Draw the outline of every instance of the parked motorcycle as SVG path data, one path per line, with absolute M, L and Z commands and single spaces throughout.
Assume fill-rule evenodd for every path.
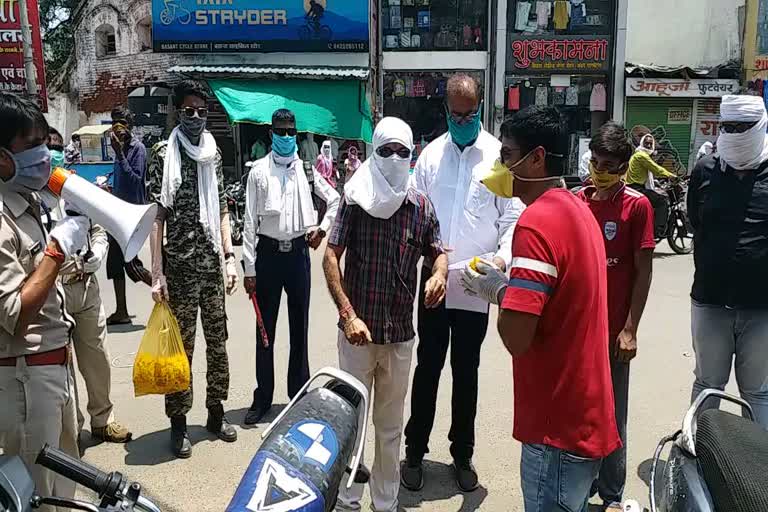
M 654 455 L 650 478 L 650 494 L 651 512 L 747 512 L 768 511 L 768 432 L 754 421 L 754 414 L 749 404 L 743 400 L 720 391 L 711 389 L 703 391 L 690 407 L 684 418 L 681 430 L 661 440 Z M 718 409 L 703 409 L 706 401 L 722 399 L 742 407 L 744 418 Z M 656 477 L 662 452 L 669 442 L 673 443 L 663 474 L 661 490 L 656 488 Z
M 669 207 L 664 232 L 656 233 L 656 243 L 666 239 L 671 248 L 675 253 L 680 255 L 689 254 L 693 251 L 693 231 L 687 215 L 686 196 L 689 178 L 685 177 L 680 179 L 670 180 L 660 185 L 659 188 L 667 194 Z
M 368 425 L 369 395 L 363 384 L 349 374 L 335 368 L 322 368 L 311 378 L 262 434 L 263 443 L 255 454 L 226 510 L 230 512 L 329 512 L 335 509 L 339 487 L 367 483 L 371 474 L 361 463 Z M 80 510 L 92 512 L 161 512 L 157 505 L 143 495 L 141 485 L 136 482 L 131 483 L 119 472 L 105 473 L 84 462 L 46 445 L 35 460 L 38 464 L 95 492 L 100 500 L 99 505 L 73 499 L 37 495 L 33 480 L 20 457 L 0 455 L 0 512 L 30 512 L 46 505 L 56 506 L 61 510 Z M 328 378 L 324 385 L 309 389 L 318 378 Z
M 246 186 L 244 182 L 248 175 L 246 174 L 242 181 L 230 183 L 224 190 L 224 195 L 227 202 L 230 218 L 232 241 L 234 246 L 241 246 L 243 242 L 244 217 L 245 213 Z

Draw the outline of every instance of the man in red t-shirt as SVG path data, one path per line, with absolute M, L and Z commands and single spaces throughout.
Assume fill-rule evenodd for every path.
M 558 110 L 550 107 L 529 107 L 506 121 L 502 127 L 501 163 L 509 170 L 505 187 L 496 187 L 485 181 L 491 190 L 510 192 L 529 206 L 520 217 L 513 240 L 510 278 L 490 262 L 477 263 L 477 272 L 468 267 L 463 271 L 462 280 L 467 291 L 500 306 L 498 329 L 505 346 L 513 357 L 515 402 L 514 437 L 523 443 L 521 466 L 522 489 L 526 511 L 586 511 L 591 487 L 599 472 L 601 459 L 621 446 L 615 421 L 608 349 L 608 324 L 605 250 L 598 225 L 586 205 L 559 185 L 567 159 L 568 139 L 567 124 Z
M 654 210 L 646 196 L 624 185 L 620 177 L 626 172 L 633 150 L 623 126 L 610 122 L 602 126 L 590 143 L 592 157 L 589 165 L 592 185 L 579 192 L 578 197 L 588 205 L 601 228 L 607 255 L 608 283 L 609 346 L 616 419 L 623 446 L 604 459 L 598 479 L 592 489 L 592 495 L 598 492 L 608 510 L 620 510 L 626 478 L 626 436 L 630 361 L 635 357 L 637 348 L 637 330 L 647 299 L 651 282 L 654 245 Z

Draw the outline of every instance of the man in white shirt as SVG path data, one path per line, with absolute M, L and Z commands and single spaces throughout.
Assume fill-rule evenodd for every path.
M 317 249 L 335 220 L 340 198 L 337 192 L 312 167 L 314 192 L 327 203 L 327 210 L 319 225 L 312 198 L 313 191 L 302 160 L 297 155 L 295 115 L 288 109 L 274 111 L 270 133 L 272 140 L 272 151 L 265 157 L 251 164 L 247 187 L 243 253 L 245 269 L 244 287 L 249 296 L 255 292 L 269 341 L 268 347 L 258 341 L 256 351 L 256 371 L 257 387 L 254 391 L 253 403 L 245 417 L 245 424 L 251 425 L 259 422 L 272 406 L 274 386 L 273 350 L 278 313 L 283 290 L 287 293 L 290 337 L 290 350 L 288 374 L 288 394 L 292 398 L 309 378 L 309 369 L 307 348 L 310 289 L 310 262 L 308 248 Z
M 423 296 L 419 301 L 418 323 L 419 345 L 417 350 L 418 362 L 414 377 L 411 400 L 411 416 L 406 429 L 406 461 L 402 464 L 401 482 L 407 489 L 418 490 L 423 486 L 423 456 L 429 452 L 428 443 L 434 420 L 439 380 L 450 344 L 453 381 L 452 406 L 452 422 L 449 437 L 458 487 L 467 493 L 478 488 L 478 478 L 471 461 L 475 439 L 474 425 L 477 407 L 478 373 L 481 346 L 486 334 L 488 322 L 488 304 L 465 294 L 458 280 L 459 272 L 465 261 L 484 254 L 503 269 L 510 265 L 511 243 L 515 225 L 524 207 L 520 201 L 495 197 L 480 181 L 500 156 L 501 143 L 481 127 L 481 88 L 476 80 L 461 72 L 451 77 L 447 85 L 447 117 L 449 132 L 437 138 L 424 149 L 417 162 L 411 181 L 412 186 L 429 197 L 434 205 L 439 220 L 441 235 L 449 257 L 449 274 L 447 294 L 444 304 L 430 310 L 423 306 Z M 424 282 L 432 273 L 422 271 L 421 295 L 424 295 Z

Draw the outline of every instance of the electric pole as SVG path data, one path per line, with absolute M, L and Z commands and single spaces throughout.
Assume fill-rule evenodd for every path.
M 27 0 L 19 0 L 20 21 L 23 47 L 23 59 L 26 77 L 27 93 L 30 96 L 37 96 L 38 92 L 36 77 L 36 69 L 33 54 L 33 43 L 27 5 Z M 13 9 L 13 2 L 11 2 L 9 9 Z

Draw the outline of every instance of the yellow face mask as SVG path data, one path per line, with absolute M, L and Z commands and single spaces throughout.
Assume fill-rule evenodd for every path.
M 493 167 L 480 181 L 495 195 L 505 198 L 513 198 L 513 193 L 514 175 L 508 167 L 499 160 L 496 160 Z
M 602 172 L 598 172 L 591 162 L 589 165 L 590 174 L 592 182 L 598 190 L 607 190 L 617 184 L 621 179 L 621 175 Z

